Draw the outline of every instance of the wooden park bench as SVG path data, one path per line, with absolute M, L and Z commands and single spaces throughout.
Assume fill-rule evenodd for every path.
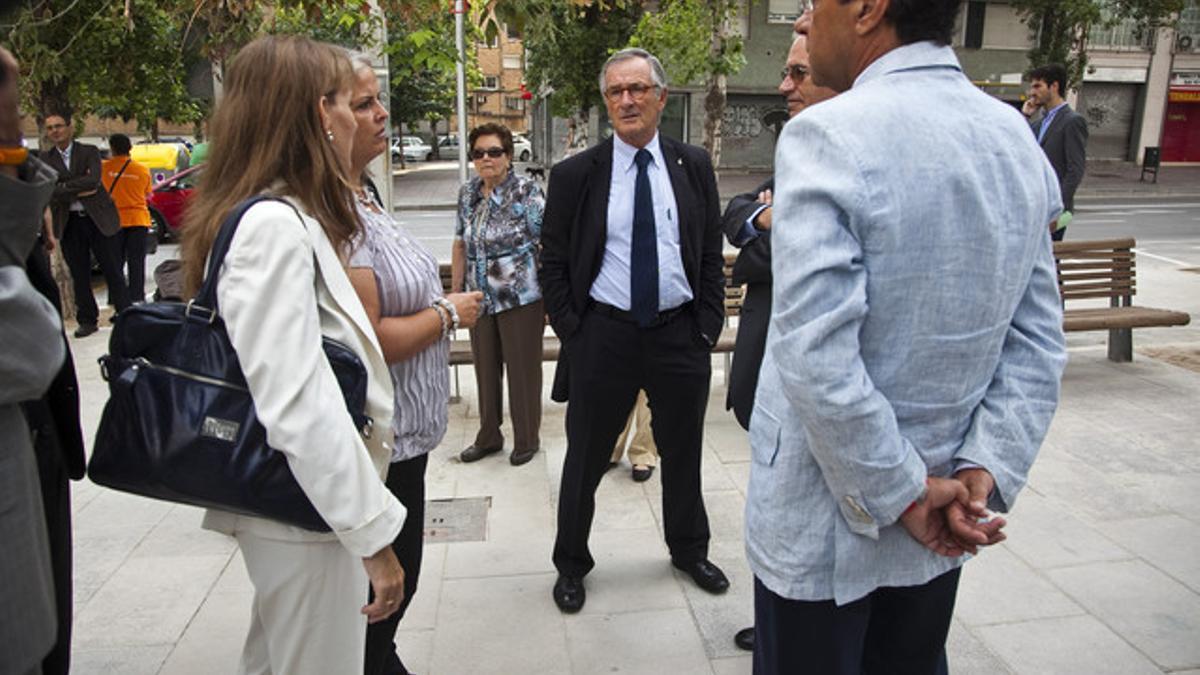
M 713 353 L 721 353 L 725 355 L 726 363 L 726 372 L 728 373 L 730 356 L 733 350 L 736 336 L 736 327 L 729 325 L 729 318 L 739 316 L 744 293 L 744 287 L 732 283 L 732 269 L 737 253 L 726 253 L 724 257 L 725 299 L 726 326 L 722 331 L 713 349 Z M 450 365 L 455 367 L 455 399 L 459 395 L 459 386 L 457 366 L 471 365 L 473 360 L 469 339 L 455 336 L 451 341 L 449 359 Z M 558 360 L 560 342 L 554 334 L 548 334 L 543 337 L 542 361 Z M 448 293 L 450 286 L 451 268 L 450 264 L 440 264 L 439 272 L 444 288 Z
M 1133 356 L 1132 328 L 1187 325 L 1190 321 L 1188 313 L 1132 305 L 1136 289 L 1136 271 L 1135 240 L 1131 238 L 1102 240 L 1055 242 L 1054 246 L 1058 283 L 1064 308 L 1064 330 L 1068 332 L 1108 330 L 1108 359 L 1119 362 L 1130 362 Z M 1067 303 L 1108 299 L 1108 306 L 1070 307 Z

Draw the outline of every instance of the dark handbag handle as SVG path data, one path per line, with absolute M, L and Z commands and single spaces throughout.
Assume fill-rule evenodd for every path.
M 247 210 L 260 202 L 269 200 L 282 202 L 291 206 L 288 202 L 273 196 L 257 195 L 241 202 L 232 210 L 223 222 L 212 246 L 204 280 L 194 299 L 189 304 L 189 310 L 199 309 L 210 312 L 209 321 L 213 320 L 217 314 L 217 286 L 220 267 L 229 248 L 240 221 Z
M 107 192 L 111 195 L 117 183 L 124 173 L 132 160 L 128 158 L 120 170 L 107 190 Z

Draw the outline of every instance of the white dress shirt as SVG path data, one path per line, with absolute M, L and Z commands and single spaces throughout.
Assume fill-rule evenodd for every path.
M 595 300 L 627 311 L 631 308 L 630 289 L 630 265 L 637 166 L 634 159 L 638 149 L 614 135 L 610 190 L 607 213 L 607 236 L 604 255 L 600 270 L 590 290 L 590 296 Z M 651 188 L 657 238 L 657 255 L 659 270 L 659 312 L 676 308 L 694 298 L 683 265 L 680 247 L 678 209 L 657 133 L 645 147 L 653 158 L 646 168 Z
M 72 153 L 74 148 L 73 140 L 65 149 L 58 149 L 61 156 L 64 166 L 70 171 Z M 75 212 L 84 213 L 85 209 L 80 201 L 77 199 L 71 202 L 69 206 L 70 211 Z

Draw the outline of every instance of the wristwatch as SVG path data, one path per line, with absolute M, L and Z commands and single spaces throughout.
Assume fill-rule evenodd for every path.
M 28 159 L 28 149 L 18 146 L 16 147 L 0 147 L 0 165 L 14 166 L 23 164 Z

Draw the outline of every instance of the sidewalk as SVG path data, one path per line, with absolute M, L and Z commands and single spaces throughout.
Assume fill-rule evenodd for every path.
M 1108 161 L 1089 161 L 1084 180 L 1076 196 L 1081 197 L 1128 196 L 1159 196 L 1200 195 L 1200 165 L 1165 166 L 1160 169 L 1157 184 L 1149 176 L 1146 182 L 1140 181 L 1141 167 L 1131 162 Z M 413 162 L 408 168 L 394 172 L 394 209 L 399 210 L 435 210 L 455 208 L 459 187 L 457 164 L 453 162 Z M 728 171 L 720 174 L 718 184 L 722 206 L 737 194 L 752 191 L 771 176 L 769 172 Z M 535 164 L 517 163 L 516 170 L 524 175 L 525 169 Z
M 1200 673 L 1200 373 L 1148 357 L 1143 349 L 1200 355 L 1200 326 L 1146 330 L 1135 335 L 1136 362 L 1118 365 L 1105 360 L 1101 335 L 1072 336 L 1061 406 L 1028 484 L 1009 519 L 1009 540 L 966 564 L 948 647 L 952 673 Z M 752 622 L 752 581 L 743 556 L 743 508 L 751 458 L 746 435 L 724 409 L 724 360 L 715 357 L 703 456 L 704 492 L 713 532 L 711 557 L 729 573 L 733 587 L 723 596 L 707 595 L 671 568 L 662 539 L 659 473 L 644 485 L 630 481 L 628 464 L 609 473 L 602 482 L 591 542 L 598 566 L 588 577 L 588 603 L 579 615 L 559 614 L 549 592 L 556 576 L 550 561 L 559 475 L 565 454 L 564 407 L 544 397 L 543 450 L 526 466 L 513 468 L 502 454 L 466 466 L 456 459 L 478 425 L 472 373 L 462 368 L 463 402 L 452 405 L 449 433 L 428 464 L 428 499 L 491 498 L 480 540 L 427 545 L 418 594 L 399 631 L 398 644 L 408 666 L 421 675 L 745 674 L 751 671 L 750 657 L 732 644 L 734 631 Z M 199 529 L 199 510 L 112 492 L 84 481 L 74 488 L 76 574 L 75 673 L 198 675 L 234 672 L 249 619 L 250 583 L 231 539 Z M 1139 266 L 1148 302 L 1200 314 L 1200 276 L 1149 262 Z M 85 434 L 93 435 L 107 391 L 95 365 L 110 328 L 96 336 L 71 342 L 79 369 Z M 546 364 L 544 383 L 550 386 L 553 364 Z

